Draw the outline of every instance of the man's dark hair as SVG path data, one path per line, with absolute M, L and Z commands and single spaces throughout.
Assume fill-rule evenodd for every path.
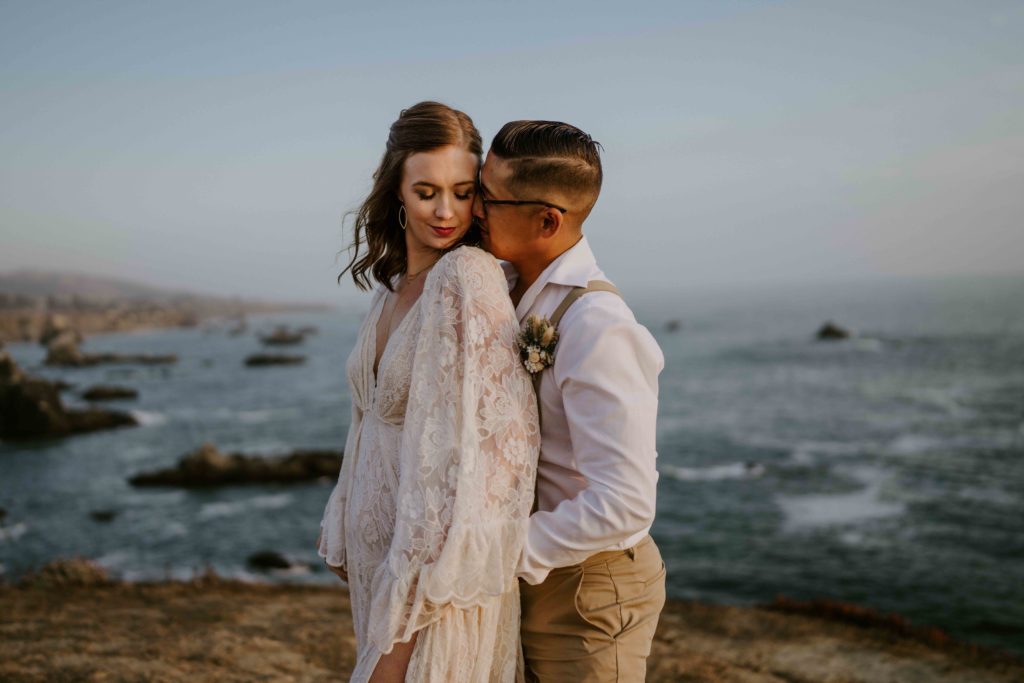
M 599 194 L 603 177 L 600 156 L 601 145 L 589 135 L 572 125 L 555 121 L 522 120 L 506 123 L 496 135 L 491 146 L 491 152 L 511 164 L 512 175 L 508 183 L 513 192 L 543 191 L 548 187 L 586 199 L 584 214 L 589 213 Z

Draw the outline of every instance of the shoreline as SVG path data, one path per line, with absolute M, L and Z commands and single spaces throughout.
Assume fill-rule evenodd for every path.
M 210 572 L 189 580 L 127 583 L 109 580 L 104 572 L 65 563 L 70 569 L 29 577 L 18 584 L 0 584 L 0 630 L 0 679 L 13 682 L 54 680 L 157 681 L 333 681 L 352 670 L 355 654 L 347 588 L 316 585 L 257 583 L 222 578 Z M 748 607 L 669 600 L 662 614 L 649 663 L 648 681 L 783 683 L 820 681 L 859 683 L 1007 683 L 1024 679 L 1024 661 L 1013 654 L 959 641 L 853 605 L 786 602 L 776 605 Z
M 87 338 L 99 337 L 110 334 L 138 334 L 178 328 L 187 329 L 227 323 L 268 315 L 309 312 L 327 313 L 336 310 L 335 306 L 324 304 L 294 304 L 246 303 L 225 305 L 180 306 L 157 304 L 146 304 L 139 309 L 133 310 L 117 305 L 90 310 L 30 308 L 26 309 L 0 309 L 0 343 L 37 343 L 51 316 L 66 318 L 68 327 Z

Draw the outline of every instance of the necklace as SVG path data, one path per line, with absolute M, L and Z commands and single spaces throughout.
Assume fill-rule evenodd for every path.
M 406 273 L 406 282 L 411 282 L 412 281 L 421 274 L 431 268 L 436 264 L 440 257 L 429 265 L 419 270 L 414 273 Z
M 395 292 L 394 300 L 388 315 L 385 330 L 390 338 L 391 331 L 391 326 L 395 312 L 396 312 L 399 304 L 400 292 Z M 440 258 L 440 255 L 433 263 L 413 273 L 406 275 L 406 284 L 408 285 L 413 281 L 421 274 L 425 272 L 434 266 Z

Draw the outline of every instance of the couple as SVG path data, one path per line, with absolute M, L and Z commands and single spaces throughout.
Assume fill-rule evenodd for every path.
M 601 273 L 581 229 L 598 196 L 603 175 L 596 141 L 570 124 L 544 121 L 511 121 L 496 135 L 483 165 L 481 136 L 467 115 L 437 102 L 423 102 L 403 111 L 393 126 L 371 192 L 356 214 L 354 254 L 347 269 L 361 289 L 377 288 L 345 370 L 352 396 L 352 418 L 339 480 L 327 503 L 317 544 L 320 557 L 349 585 L 358 653 L 352 681 L 506 682 L 641 681 L 665 594 L 665 567 L 648 531 L 655 515 L 657 377 L 664 364 L 660 348 Z

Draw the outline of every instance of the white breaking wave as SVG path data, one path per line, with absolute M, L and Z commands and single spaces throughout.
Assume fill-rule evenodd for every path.
M 882 501 L 879 495 L 884 482 L 880 472 L 861 467 L 853 475 L 867 484 L 865 488 L 848 493 L 836 494 L 820 494 L 797 496 L 780 495 L 775 499 L 785 516 L 784 528 L 788 531 L 797 531 L 806 529 L 832 526 L 853 525 L 860 522 L 902 515 L 905 511 L 905 504 L 898 502 Z
M 28 528 L 26 524 L 21 522 L 8 526 L 0 526 L 0 542 L 10 541 L 14 541 L 16 540 L 26 533 Z
M 876 450 L 877 446 L 867 442 L 854 442 L 850 443 L 831 441 L 815 441 L 810 440 L 797 442 L 790 453 L 790 459 L 794 462 L 801 465 L 809 465 L 817 462 L 817 456 L 839 457 L 857 455 L 866 451 Z
M 132 560 L 133 554 L 127 550 L 116 550 L 98 557 L 94 561 L 102 567 L 108 570 L 117 570 Z
M 278 509 L 286 507 L 293 502 L 293 495 L 285 493 L 257 496 L 243 500 L 207 503 L 202 506 L 197 517 L 204 520 L 238 515 L 248 510 L 255 509 Z
M 746 462 L 700 468 L 693 468 L 683 467 L 666 464 L 660 464 L 658 468 L 660 473 L 681 481 L 712 481 L 732 479 L 748 479 L 757 478 L 763 475 L 765 470 L 764 466 L 758 463 Z
M 130 413 L 141 426 L 156 426 L 165 424 L 167 421 L 167 416 L 161 413 L 141 410 L 131 410 Z

